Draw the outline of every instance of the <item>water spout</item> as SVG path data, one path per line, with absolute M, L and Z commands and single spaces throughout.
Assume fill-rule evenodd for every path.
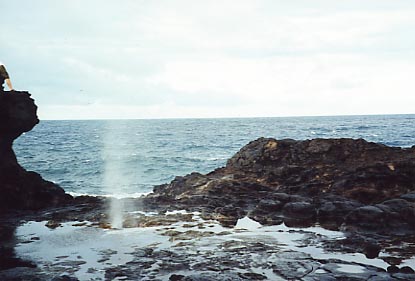
M 109 221 L 112 229 L 119 229 L 123 228 L 123 219 L 124 205 L 122 199 L 118 199 L 114 197 L 110 198 L 109 210 Z
M 120 229 L 123 225 L 123 221 L 124 205 L 122 199 L 117 199 L 116 196 L 128 182 L 128 177 L 123 174 L 125 163 L 125 157 L 127 148 L 126 137 L 126 133 L 122 132 L 122 127 L 120 127 L 120 123 L 116 121 L 107 121 L 105 132 L 103 138 L 103 146 L 102 155 L 104 162 L 104 172 L 103 183 L 105 192 L 110 196 L 108 210 L 109 223 L 112 228 Z

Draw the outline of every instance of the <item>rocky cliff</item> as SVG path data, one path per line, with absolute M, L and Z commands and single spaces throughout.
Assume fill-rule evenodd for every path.
M 42 208 L 55 206 L 66 202 L 72 198 L 70 195 L 65 194 L 64 190 L 52 182 L 46 181 L 38 174 L 34 172 L 27 171 L 18 164 L 15 154 L 12 148 L 13 141 L 23 133 L 31 130 L 39 121 L 37 114 L 37 107 L 28 92 L 17 92 L 0 94 L 0 213 L 6 212 L 12 209 L 29 209 L 33 210 Z
M 147 204 L 154 207 L 196 209 L 217 219 L 224 224 L 234 225 L 238 219 L 246 215 L 263 224 L 278 224 L 284 222 L 288 225 L 311 225 L 317 222 L 321 224 L 385 232 L 395 231 L 405 233 L 415 233 L 415 147 L 405 149 L 373 143 L 360 139 L 317 139 L 301 141 L 260 138 L 245 146 L 229 160 L 224 168 L 218 169 L 206 175 L 195 173 L 182 177 L 177 177 L 171 183 L 155 187 L 154 192 L 146 198 Z

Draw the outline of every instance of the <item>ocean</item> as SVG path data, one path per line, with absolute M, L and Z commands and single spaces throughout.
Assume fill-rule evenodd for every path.
M 298 117 L 274 118 L 185 119 L 129 120 L 42 121 L 31 131 L 18 138 L 13 145 L 19 162 L 24 168 L 40 173 L 44 179 L 55 182 L 72 194 L 109 195 L 118 197 L 137 196 L 151 191 L 153 186 L 169 182 L 176 176 L 182 176 L 192 172 L 207 173 L 226 164 L 227 160 L 247 143 L 260 137 L 272 137 L 278 139 L 290 138 L 300 140 L 316 138 L 361 138 L 391 146 L 408 147 L 415 145 L 415 115 L 379 115 L 375 116 Z

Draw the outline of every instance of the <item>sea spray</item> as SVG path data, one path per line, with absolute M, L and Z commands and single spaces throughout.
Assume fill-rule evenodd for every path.
M 118 199 L 113 197 L 111 197 L 109 203 L 109 219 L 111 227 L 111 228 L 120 229 L 123 227 L 123 219 L 124 205 L 122 199 Z
M 122 193 L 123 189 L 131 184 L 129 175 L 125 173 L 128 157 L 132 153 L 129 153 L 128 140 L 128 131 L 118 122 L 114 120 L 110 120 L 106 122 L 105 130 L 103 137 L 102 156 L 104 163 L 103 185 L 106 193 L 110 196 L 108 202 L 108 217 L 111 228 L 122 228 L 123 222 L 124 205 L 122 199 L 116 198 L 118 193 Z

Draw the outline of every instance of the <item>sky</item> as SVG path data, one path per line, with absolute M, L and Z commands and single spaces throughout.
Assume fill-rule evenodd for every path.
M 15 89 L 30 91 L 39 107 L 38 114 L 41 119 L 106 119 L 173 118 L 258 117 L 382 114 L 415 114 L 415 1 L 411 0 L 205 0 L 110 0 L 0 0 L 0 60 L 6 65 Z

